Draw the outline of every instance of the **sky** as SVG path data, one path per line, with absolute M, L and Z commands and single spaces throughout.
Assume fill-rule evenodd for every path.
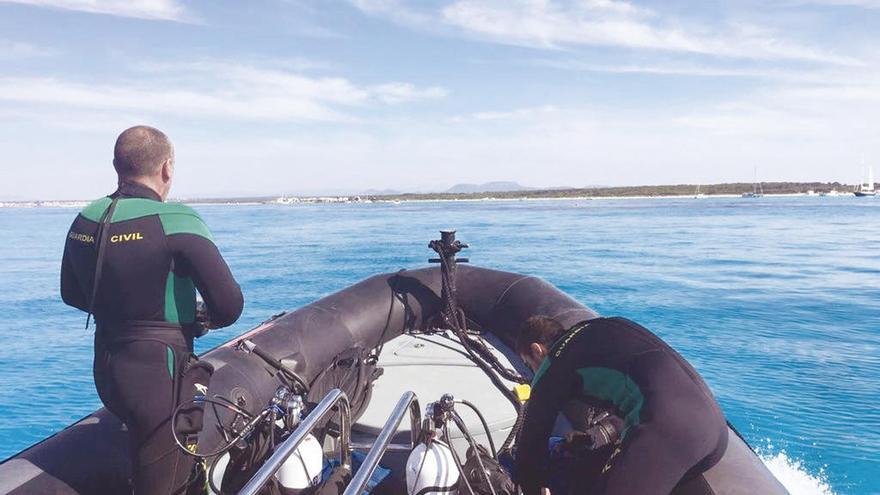
M 112 191 L 116 179 L 111 165 L 113 144 L 118 133 L 131 125 L 148 124 L 167 132 L 176 146 L 175 197 L 356 193 L 368 190 L 435 191 L 463 182 L 514 181 L 533 187 L 699 183 L 769 181 L 860 181 L 864 165 L 880 162 L 880 0 L 619 1 L 615 0 L 315 0 L 190 1 L 184 0 L 0 0 L 0 199 L 90 199 Z

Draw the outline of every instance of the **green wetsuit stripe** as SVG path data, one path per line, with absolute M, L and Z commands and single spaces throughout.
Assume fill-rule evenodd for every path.
M 80 213 L 85 218 L 96 223 L 99 222 L 101 217 L 109 206 L 112 200 L 108 197 L 104 197 L 94 201 L 85 207 Z
M 119 198 L 110 223 L 115 223 L 157 215 L 166 236 L 177 234 L 190 234 L 199 236 L 213 242 L 212 235 L 204 222 L 193 209 L 180 203 L 168 203 L 146 198 Z M 173 272 L 169 272 L 166 280 L 164 306 L 165 320 L 170 323 L 187 324 L 194 322 L 196 289 L 191 278 L 177 276 Z M 97 223 L 112 201 L 108 196 L 93 202 L 81 211 L 81 216 Z
M 121 222 L 158 214 L 165 209 L 165 203 L 151 199 L 141 198 L 123 198 L 118 201 L 117 207 L 113 215 L 112 222 Z
M 644 397 L 638 385 L 626 374 L 615 369 L 600 367 L 579 368 L 577 372 L 582 379 L 583 393 L 588 396 L 612 403 L 622 415 L 625 423 L 624 434 L 630 427 L 640 424 L 640 412 L 644 402 Z
M 531 387 L 535 387 L 539 381 L 543 376 L 549 368 L 551 363 L 549 356 L 542 361 L 542 362 L 538 369 L 534 374 L 533 379 L 531 383 Z
M 177 276 L 173 272 L 169 272 L 166 282 L 165 297 L 165 320 L 171 323 L 186 324 L 193 323 L 195 319 L 195 302 L 196 292 L 194 283 L 190 278 Z
M 166 362 L 169 375 L 173 379 L 174 377 L 174 372 L 175 364 L 174 353 L 171 347 L 166 345 Z
M 136 219 L 158 214 L 166 235 L 185 233 L 197 235 L 213 241 L 212 235 L 203 220 L 191 207 L 178 203 L 167 203 L 145 198 L 120 198 L 111 220 L 113 223 Z M 108 196 L 92 202 L 80 212 L 83 217 L 97 223 L 112 201 Z
M 166 204 L 156 200 L 141 198 L 120 198 L 114 211 L 111 219 L 111 223 L 126 221 L 158 214 L 166 209 Z M 81 215 L 89 220 L 98 222 L 105 211 L 109 206 L 112 200 L 108 196 L 95 201 L 82 210 Z
M 212 235 L 204 222 L 194 211 L 186 212 L 181 211 L 177 212 L 164 212 L 160 214 L 160 220 L 166 235 L 181 234 L 191 234 L 200 236 L 208 240 L 213 242 Z
M 568 343 L 570 341 L 583 330 L 589 326 L 590 321 L 584 321 L 572 327 L 556 340 L 551 347 L 545 358 L 534 375 L 530 387 L 534 387 L 543 376 L 552 364 L 552 359 L 557 358 L 561 355 Z

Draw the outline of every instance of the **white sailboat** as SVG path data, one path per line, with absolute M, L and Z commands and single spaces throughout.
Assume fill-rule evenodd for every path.
M 874 185 L 873 167 L 868 166 L 867 169 L 867 178 L 855 188 L 854 195 L 858 197 L 872 197 L 876 195 L 876 191 Z
M 744 193 L 742 195 L 743 198 L 759 198 L 764 196 L 762 185 L 758 182 L 757 177 L 757 169 L 755 166 L 754 173 L 753 191 Z

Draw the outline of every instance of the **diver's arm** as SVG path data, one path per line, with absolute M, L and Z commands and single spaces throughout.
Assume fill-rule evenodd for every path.
M 229 326 L 237 320 L 243 310 L 243 296 L 239 286 L 215 244 L 210 240 L 200 235 L 188 233 L 179 233 L 167 237 L 168 244 L 178 264 L 192 278 L 208 309 L 211 322 L 217 328 Z
M 560 367 L 551 365 L 535 387 L 527 406 L 526 415 L 517 445 L 515 474 L 516 480 L 525 495 L 538 495 L 543 487 L 547 486 L 548 441 L 553 429 L 557 416 L 560 412 L 572 389 L 571 385 L 576 375 Z
M 72 306 L 83 311 L 88 311 L 86 299 L 81 287 L 79 284 L 72 266 L 69 252 L 68 251 L 68 243 L 71 241 L 68 239 L 65 245 L 62 261 L 60 280 L 60 290 L 62 299 L 65 304 Z

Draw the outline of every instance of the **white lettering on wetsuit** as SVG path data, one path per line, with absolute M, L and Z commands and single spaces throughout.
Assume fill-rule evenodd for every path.
M 70 231 L 68 237 L 68 238 L 74 240 L 85 243 L 94 243 L 94 238 L 92 235 L 76 232 Z

